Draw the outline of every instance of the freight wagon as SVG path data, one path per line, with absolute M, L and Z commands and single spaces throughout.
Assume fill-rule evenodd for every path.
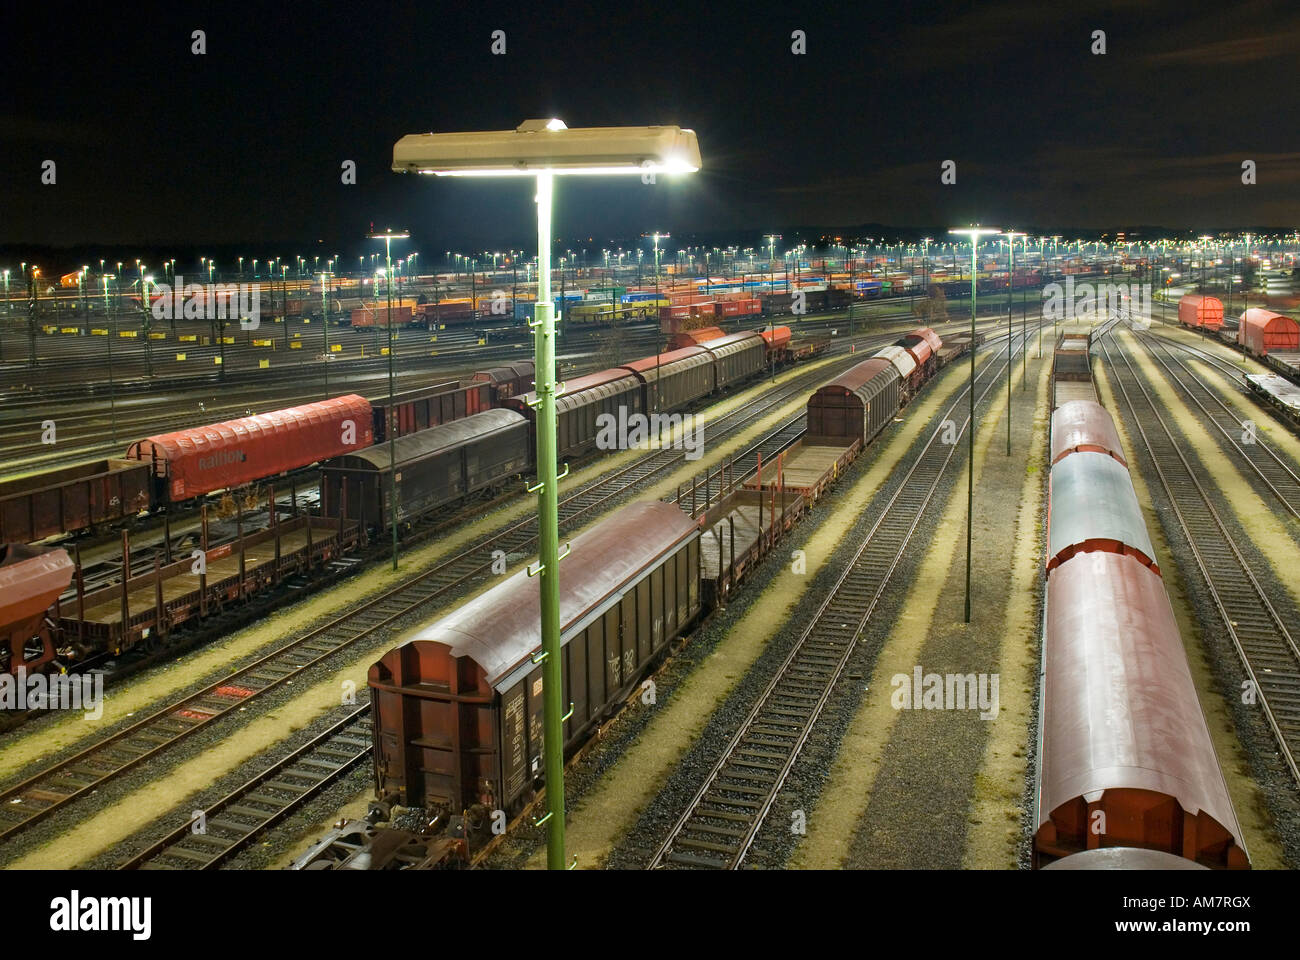
M 457 813 L 474 808 L 517 812 L 536 794 L 542 773 L 542 667 L 534 661 L 540 612 L 537 583 L 523 570 L 386 653 L 369 671 L 374 729 L 375 774 L 378 792 L 411 807 L 437 807 Z M 701 612 L 698 525 L 673 504 L 654 502 L 628 506 L 574 539 L 560 581 L 562 700 L 571 705 L 564 727 L 565 749 L 572 749 L 621 704 L 672 642 L 686 630 Z
M 1091 373 L 1091 362 L 1088 335 L 1062 335 L 1054 350 L 1052 372 L 1054 408 L 1073 400 L 1096 400 L 1096 392 Z
M 393 443 L 396 465 L 397 521 L 405 524 L 444 505 L 485 490 L 498 488 L 511 478 L 530 472 L 533 464 L 528 422 L 513 410 L 496 409 L 480 413 L 441 426 L 396 438 Z M 393 471 L 387 443 L 326 461 L 321 469 L 321 510 L 324 517 L 358 520 L 363 530 L 386 527 L 392 524 Z
M 768 363 L 767 344 L 763 337 L 754 332 L 746 331 L 704 341 L 701 345 L 714 357 L 715 390 L 721 391 L 762 371 Z
M 594 449 L 600 429 L 597 420 L 602 415 L 611 415 L 618 421 L 621 407 L 627 415 L 644 413 L 644 396 L 641 379 L 629 370 L 618 368 L 585 375 L 566 382 L 565 391 L 556 401 L 557 435 L 557 459 L 578 458 Z M 536 401 L 536 391 L 504 400 L 504 406 L 523 415 L 531 424 L 535 424 L 536 410 L 532 404 Z M 534 459 L 536 454 L 534 429 Z
M 151 479 L 148 466 L 135 460 L 107 459 L 57 469 L 34 475 L 0 482 L 0 542 L 29 543 L 57 535 L 88 530 L 133 516 L 151 507 Z
M 1064 403 L 1052 415 L 1048 524 L 1047 595 L 1040 682 L 1042 709 L 1039 723 L 1035 807 L 1034 864 L 1044 866 L 1104 848 L 1153 850 L 1216 868 L 1247 868 L 1249 862 L 1187 662 L 1182 642 L 1111 417 L 1093 400 Z M 1072 865 L 1082 869 L 1114 863 L 1114 857 L 1094 858 Z
M 149 464 L 155 505 L 182 502 L 213 491 L 237 487 L 370 445 L 373 441 L 373 413 L 370 403 L 358 395 L 347 395 L 315 403 L 142 439 L 129 446 L 126 457 Z
M 351 325 L 355 328 L 367 328 L 374 327 L 387 328 L 390 314 L 387 302 L 352 309 L 350 319 Z M 409 327 L 415 324 L 418 305 L 413 300 L 400 302 L 395 300 L 391 308 L 392 325 L 394 329 Z
M 652 412 L 663 412 L 683 408 L 713 392 L 715 388 L 714 356 L 701 346 L 690 346 L 625 364 L 622 369 L 628 370 L 640 377 L 646 385 L 646 408 Z
M 531 359 L 491 368 L 477 372 L 471 378 L 471 383 L 487 383 L 491 385 L 496 399 L 495 406 L 508 397 L 525 393 L 534 386 L 535 364 Z
M 1179 302 L 1178 313 L 1180 324 L 1191 328 L 1217 331 L 1223 326 L 1224 310 L 1222 302 L 1214 297 L 1191 294 L 1182 297 Z
M 1272 352 L 1295 352 L 1300 350 L 1300 325 L 1293 319 L 1262 308 L 1250 308 L 1241 315 L 1237 333 L 1237 343 L 1247 352 L 1262 359 Z
M 373 437 L 375 443 L 381 443 L 388 438 L 388 422 L 394 423 L 394 437 L 401 437 L 430 427 L 464 418 L 498 406 L 498 388 L 493 380 L 473 380 L 464 386 L 454 382 L 397 394 L 391 399 L 376 400 L 372 405 Z M 491 377 L 492 372 L 475 374 L 475 377 Z
M 895 366 L 886 358 L 874 357 L 857 365 L 839 377 L 819 388 L 809 400 L 807 411 L 807 433 L 810 438 L 820 441 L 849 443 L 856 440 L 863 448 L 890 423 L 902 405 L 902 381 Z
M 44 549 L 17 543 L 0 543 L 0 674 L 15 674 L 20 669 L 35 671 L 54 659 L 58 597 L 67 589 L 72 579 L 75 565 L 63 549 Z

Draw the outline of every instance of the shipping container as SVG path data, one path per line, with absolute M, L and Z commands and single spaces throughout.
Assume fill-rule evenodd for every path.
M 356 308 L 351 313 L 351 325 L 356 328 L 376 327 L 387 328 L 389 314 L 387 302 Z M 413 300 L 400 301 L 395 300 L 392 305 L 392 324 L 395 329 L 411 326 L 416 320 L 417 303 Z
M 370 446 L 373 441 L 373 411 L 368 401 L 354 394 L 314 403 L 152 437 L 132 443 L 125 457 L 149 463 L 155 486 L 154 503 L 179 502 L 220 489 L 233 488 Z

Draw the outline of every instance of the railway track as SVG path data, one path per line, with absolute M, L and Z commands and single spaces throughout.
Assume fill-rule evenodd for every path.
M 1227 447 L 1239 456 L 1292 517 L 1300 520 L 1300 477 L 1262 437 L 1253 434 L 1249 442 L 1240 439 L 1244 426 L 1237 413 L 1180 358 L 1174 354 L 1172 346 L 1162 338 L 1148 335 L 1138 335 L 1138 340 L 1167 373 L 1171 381 L 1176 384 L 1223 437 Z
M 366 702 L 306 744 L 270 766 L 203 811 L 202 819 L 192 818 L 121 865 L 120 869 L 214 869 L 241 851 L 269 827 L 275 825 L 371 756 L 372 744 L 370 705 Z
M 1148 456 L 1188 544 L 1196 567 L 1237 653 L 1284 760 L 1297 784 L 1300 780 L 1297 758 L 1300 753 L 1300 649 L 1240 550 L 1157 405 L 1125 352 L 1117 350 L 1114 355 L 1104 339 L 1101 343 L 1107 370 L 1127 410 L 1127 417 Z
M 467 549 L 287 643 L 245 667 L 141 719 L 101 741 L 0 791 L 0 841 L 17 834 L 138 766 L 158 756 L 202 728 L 237 711 L 261 695 L 305 674 L 310 668 L 376 634 L 435 601 L 450 599 L 455 589 L 490 571 L 500 558 L 527 550 L 536 540 L 536 518 L 530 517 L 480 539 Z M 590 482 L 560 501 L 561 530 L 585 519 L 603 505 L 682 460 L 686 451 L 667 449 L 652 452 L 622 470 Z M 829 375 L 823 369 L 796 378 L 756 404 L 742 408 L 706 426 L 706 434 L 716 441 L 747 428 L 755 415 L 755 408 L 771 409 Z M 738 469 L 789 442 L 791 428 L 803 417 L 800 413 L 732 459 Z
M 942 444 L 943 423 L 960 409 L 971 388 L 966 386 L 954 398 L 909 469 L 826 598 L 651 859 L 649 868 L 738 869 L 744 860 L 891 579 L 960 443 Z M 1012 360 L 1000 350 L 979 374 L 981 405 Z M 967 415 L 960 425 L 957 441 L 971 424 Z M 1025 345 L 1018 332 L 1013 339 Z

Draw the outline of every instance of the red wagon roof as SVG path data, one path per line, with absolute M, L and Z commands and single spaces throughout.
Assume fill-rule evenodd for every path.
M 698 526 L 673 504 L 656 501 L 633 503 L 574 538 L 560 578 L 560 622 L 566 643 L 571 632 L 593 611 L 597 610 L 634 578 L 696 532 Z M 540 646 L 540 603 L 537 580 L 522 570 L 490 590 L 469 601 L 450 614 L 425 627 L 405 643 L 388 651 L 369 671 L 370 683 L 384 682 L 399 672 L 393 666 L 404 657 L 404 651 L 420 652 L 420 648 L 437 644 L 451 658 L 468 657 L 481 671 L 489 686 L 505 686 L 514 670 L 522 664 L 531 669 L 530 655 Z M 418 663 L 436 664 L 441 658 L 430 651 L 430 656 L 418 655 Z M 407 677 L 408 684 L 434 678 Z
M 356 452 L 374 443 L 371 403 L 357 395 L 347 395 L 309 404 L 151 437 L 133 443 L 126 453 L 127 458 L 154 462 L 155 475 L 168 477 L 170 499 L 179 500 L 269 477 L 335 456 Z
M 1127 463 L 1123 455 L 1121 442 L 1111 416 L 1099 403 L 1089 400 L 1072 400 L 1061 404 L 1052 415 L 1051 442 L 1051 463 L 1056 463 L 1072 452 L 1093 451 L 1108 454 L 1127 467 Z
M 1178 854 L 1227 866 L 1248 866 L 1239 828 L 1200 705 L 1173 612 L 1160 577 L 1128 556 L 1100 552 L 1079 555 L 1055 570 L 1049 579 L 1043 698 L 1042 757 L 1037 820 L 1040 850 L 1055 837 L 1087 835 L 1093 808 L 1107 811 L 1104 845 L 1161 847 L 1161 839 L 1179 838 Z M 1141 811 L 1154 809 L 1161 797 L 1175 801 L 1183 815 L 1143 817 Z
M 709 357 L 709 352 L 700 346 L 688 346 L 666 352 L 656 356 L 652 356 L 621 365 L 621 369 L 631 370 L 640 373 L 648 372 L 660 367 L 679 361 L 695 357 Z
M 1300 327 L 1294 319 L 1262 308 L 1250 308 L 1241 315 L 1238 333 L 1238 343 L 1248 347 L 1254 354 L 1263 355 L 1271 351 L 1295 351 L 1300 349 Z

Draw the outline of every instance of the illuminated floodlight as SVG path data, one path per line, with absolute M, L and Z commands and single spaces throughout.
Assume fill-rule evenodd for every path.
M 692 173 L 700 169 L 701 159 L 695 131 L 674 126 L 647 126 L 568 128 L 561 120 L 529 119 L 513 130 L 452 133 L 411 134 L 401 138 L 394 147 L 392 170 L 442 176 L 532 176 L 547 172 L 558 175 L 611 175 Z
M 409 134 L 394 145 L 392 170 L 451 177 L 493 177 L 530 176 L 536 179 L 538 278 L 533 320 L 536 399 L 528 402 L 536 409 L 535 422 L 537 483 L 528 489 L 538 494 L 538 561 L 528 572 L 540 575 L 541 655 L 543 678 L 543 751 L 547 807 L 547 860 L 549 869 L 566 869 L 564 846 L 563 733 L 564 714 L 559 612 L 558 475 L 556 449 L 556 400 L 563 387 L 555 382 L 555 330 L 551 283 L 553 177 L 577 175 L 643 175 L 698 172 L 702 162 L 695 132 L 675 126 L 638 126 L 570 129 L 560 119 L 529 119 L 513 130 L 478 132 Z

